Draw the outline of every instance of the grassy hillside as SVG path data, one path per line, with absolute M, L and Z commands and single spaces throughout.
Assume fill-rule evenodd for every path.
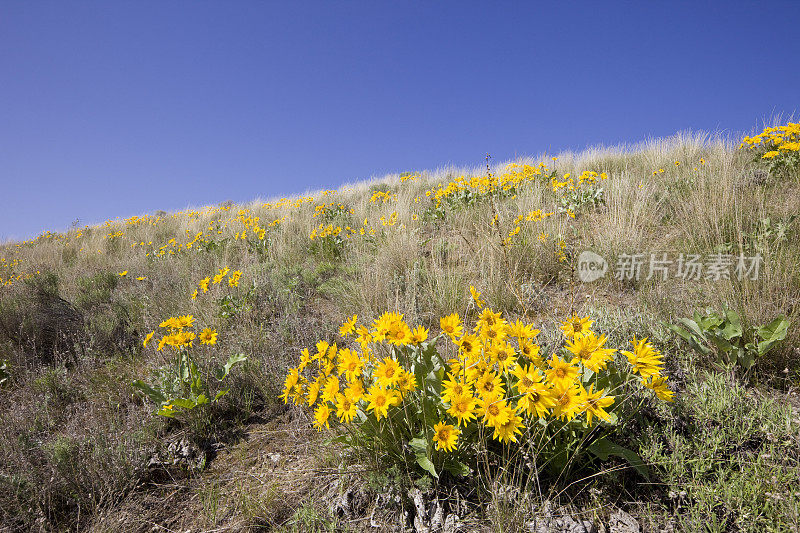
M 470 169 L 449 168 L 397 175 L 300 197 L 146 215 L 0 246 L 0 389 L 0 530 L 151 531 L 156 524 L 170 530 L 374 530 L 425 519 L 411 494 L 432 502 L 437 496 L 465 530 L 519 531 L 551 512 L 607 525 L 621 509 L 647 530 L 697 530 L 706 523 L 711 531 L 796 531 L 800 524 L 798 415 L 800 363 L 800 177 L 795 150 L 779 149 L 768 133 L 741 146 L 704 135 L 682 135 L 632 146 L 543 156 Z M 560 323 L 572 316 L 588 316 L 613 349 L 631 350 L 631 338 L 646 338 L 664 354 L 664 375 L 675 402 L 640 396 L 634 413 L 608 433 L 649 466 L 635 470 L 623 456 L 577 460 L 567 477 L 537 471 L 535 457 L 521 457 L 512 443 L 478 442 L 474 465 L 466 476 L 433 475 L 411 463 L 392 461 L 375 446 L 356 446 L 332 438 L 349 432 L 332 417 L 329 430 L 313 431 L 315 412 L 280 400 L 288 370 L 319 341 L 357 346 L 340 336 L 340 326 L 352 317 L 368 327 L 386 311 L 399 313 L 411 328 L 422 325 L 445 353 L 440 319 L 455 313 L 469 326 L 481 314 L 470 287 L 486 307 L 541 330 L 536 342 L 545 360 L 565 346 Z M 791 323 L 784 338 L 750 367 L 728 359 L 719 344 L 696 351 L 668 327 L 695 311 L 727 308 L 737 313 L 745 333 L 784 315 Z M 173 375 L 176 347 L 159 343 L 170 331 L 166 319 L 190 316 L 196 334 L 190 352 L 212 394 L 229 389 L 219 400 L 192 409 L 154 400 L 131 385 L 136 380 L 152 385 Z M 579 255 L 588 249 L 608 261 L 608 273 L 594 282 L 581 282 Z M 238 353 L 247 356 L 219 383 L 211 370 Z M 739 256 L 762 258 L 757 275 L 737 276 Z M 667 275 L 650 275 L 650 256 L 671 261 Z M 691 254 L 706 268 L 696 276 L 684 274 Z M 642 260 L 640 275 L 616 267 Z

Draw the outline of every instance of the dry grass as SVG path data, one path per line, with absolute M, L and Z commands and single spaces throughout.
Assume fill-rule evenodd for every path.
M 141 339 L 167 316 L 189 313 L 220 331 L 220 351 L 207 354 L 219 362 L 235 351 L 248 353 L 249 362 L 235 378 L 226 413 L 238 423 L 274 402 L 288 360 L 317 339 L 333 335 L 343 318 L 356 314 L 367 320 L 388 309 L 404 313 L 409 321 L 438 327 L 438 316 L 466 310 L 469 285 L 479 288 L 492 307 L 547 324 L 570 311 L 636 312 L 667 323 L 702 307 L 729 304 L 751 323 L 761 324 L 783 312 L 796 324 L 800 310 L 800 221 L 789 218 L 800 211 L 800 181 L 775 182 L 757 171 L 729 142 L 705 135 L 681 135 L 634 145 L 560 154 L 554 165 L 559 173 L 606 172 L 605 206 L 579 213 L 574 220 L 562 215 L 524 225 L 513 246 L 502 246 L 491 217 L 498 212 L 501 231 L 508 232 L 515 216 L 536 209 L 555 211 L 555 198 L 547 180 L 528 183 L 515 197 L 447 211 L 443 220 L 429 217 L 427 189 L 463 173 L 481 174 L 485 169 L 443 168 L 420 174 L 418 180 L 402 182 L 397 174 L 346 186 L 333 194 L 313 193 L 314 201 L 293 207 L 267 207 L 264 201 L 152 217 L 135 225 L 115 220 L 104 226 L 71 229 L 63 235 L 0 246 L 0 277 L 8 278 L 10 262 L 15 274 L 54 273 L 58 280 L 58 297 L 67 302 L 96 302 L 79 307 L 86 328 L 75 344 L 80 357 L 71 367 L 64 353 L 48 359 L 40 348 L 0 334 L 0 359 L 10 359 L 13 383 L 0 392 L 0 401 L 10 407 L 0 412 L 0 424 L 9 429 L 0 435 L 0 518 L 5 527 L 55 529 L 93 524 L 97 531 L 146 529 L 166 519 L 162 507 L 170 508 L 174 527 L 209 528 L 261 523 L 275 525 L 293 513 L 306 490 L 307 478 L 273 480 L 262 460 L 267 450 L 306 449 L 315 441 L 297 429 L 292 446 L 252 434 L 238 465 L 242 476 L 228 476 L 215 469 L 199 484 L 143 495 L 130 486 L 148 452 L 170 428 L 154 419 L 126 384 L 164 362 L 159 354 L 141 348 Z M 759 281 L 618 281 L 609 276 L 590 285 L 577 284 L 554 254 L 554 240 L 561 235 L 573 256 L 588 248 L 610 259 L 621 253 L 761 253 L 765 260 Z M 360 229 L 366 217 L 377 234 L 344 241 L 339 256 L 318 248 L 308 235 L 323 219 L 313 216 L 315 204 L 338 202 L 350 209 L 333 223 Z M 760 363 L 765 381 L 787 365 L 797 373 L 800 328 L 792 328 L 782 349 Z M 286 216 L 282 223 L 267 229 L 267 249 L 259 253 L 233 237 L 245 228 L 237 218 L 240 210 L 259 218 L 262 226 Z M 190 301 L 198 281 L 225 266 L 244 271 L 237 289 L 219 288 Z M 211 224 L 216 228 L 207 235 L 217 246 L 153 258 L 152 252 L 172 240 L 185 244 Z M 30 289 L 21 281 L 0 289 L 0 313 Z M 93 294 L 94 278 L 129 271 L 108 294 Z M 228 293 L 243 305 L 232 317 L 221 316 L 220 299 Z M 375 189 L 397 193 L 390 203 L 369 202 Z M 121 331 L 121 342 L 99 342 L 112 331 Z M 382 226 L 379 218 L 399 214 L 396 226 Z M 552 162 L 548 154 L 519 162 Z M 138 513 L 152 517 L 135 526 L 131 520 Z M 784 239 L 776 236 L 777 224 L 786 224 Z M 500 173 L 506 163 L 492 167 Z

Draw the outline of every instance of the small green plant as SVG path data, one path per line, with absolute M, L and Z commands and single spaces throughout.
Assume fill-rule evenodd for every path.
M 343 255 L 345 247 L 345 242 L 341 235 L 343 229 L 339 226 L 335 227 L 331 225 L 326 226 L 322 225 L 314 230 L 317 234 L 312 232 L 311 237 L 312 242 L 309 250 L 316 256 L 321 258 L 338 259 Z
M 220 389 L 213 395 L 202 370 L 194 359 L 191 352 L 193 342 L 196 338 L 204 345 L 216 345 L 217 331 L 206 327 L 198 336 L 192 330 L 194 317 L 190 315 L 173 317 L 161 323 L 161 327 L 167 329 L 168 333 L 159 341 L 158 351 L 169 345 L 174 351 L 175 357 L 172 365 L 158 370 L 154 384 L 149 384 L 137 379 L 131 384 L 152 401 L 159 405 L 156 415 L 172 418 L 182 410 L 189 411 L 197 407 L 216 402 L 227 393 L 228 389 Z M 213 376 L 220 383 L 226 378 L 234 365 L 247 359 L 244 354 L 233 354 L 223 366 L 214 369 Z M 151 332 L 145 341 L 145 347 L 152 338 L 155 332 Z
M 557 197 L 559 212 L 573 214 L 583 209 L 590 209 L 605 204 L 605 196 L 604 189 L 598 185 L 599 181 L 607 179 L 607 174 L 593 171 L 585 171 L 578 176 L 573 176 L 569 173 L 565 174 L 562 182 L 554 172 L 551 176 L 551 186 Z
M 567 190 L 559 200 L 559 212 L 570 212 L 574 213 L 586 208 L 593 208 L 605 204 L 604 188 L 592 186 L 586 189 Z
M 795 214 L 782 221 L 774 221 L 769 217 L 761 219 L 755 229 L 751 232 L 745 235 L 746 241 L 754 251 L 766 255 L 770 249 L 775 249 L 793 237 L 792 225 L 797 218 Z
M 748 374 L 756 360 L 770 351 L 781 341 L 785 339 L 790 322 L 782 315 L 762 327 L 743 326 L 739 314 L 724 306 L 722 314 L 712 310 L 706 310 L 706 314 L 702 315 L 695 310 L 692 319 L 686 318 L 679 319 L 679 325 L 669 325 L 670 329 L 681 337 L 698 353 L 706 357 L 711 357 L 714 364 L 721 368 L 736 367 Z
M 256 294 L 255 288 L 251 288 L 242 294 L 228 294 L 222 297 L 219 301 L 219 316 L 222 318 L 234 318 L 240 314 L 248 311 L 252 308 L 251 301 L 255 298 Z

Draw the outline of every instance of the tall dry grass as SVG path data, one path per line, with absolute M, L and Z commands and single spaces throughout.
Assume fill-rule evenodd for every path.
M 0 394 L 14 403 L 0 414 L 0 424 L 39 443 L 38 463 L 20 462 L 27 452 L 19 438 L 5 437 L 0 466 L 0 508 L 7 509 L 3 520 L 25 525 L 57 518 L 74 525 L 74 502 L 64 492 L 99 494 L 96 500 L 79 500 L 94 510 L 129 489 L 125 483 L 100 484 L 101 473 L 74 476 L 57 466 L 76 441 L 89 451 L 151 419 L 148 412 L 125 385 L 132 376 L 142 377 L 165 361 L 160 353 L 141 349 L 141 339 L 168 316 L 192 313 L 200 323 L 219 329 L 219 357 L 243 350 L 251 359 L 235 380 L 229 400 L 241 414 L 273 400 L 288 360 L 314 340 L 334 333 L 344 317 L 374 318 L 387 309 L 405 314 L 408 321 L 437 328 L 440 315 L 466 312 L 469 286 L 481 290 L 491 307 L 545 324 L 573 310 L 609 314 L 639 312 L 668 323 L 703 307 L 727 305 L 739 310 L 747 322 L 761 325 L 782 312 L 796 323 L 800 312 L 800 221 L 789 218 L 800 211 L 800 182 L 775 182 L 756 168 L 728 141 L 703 134 L 683 134 L 629 146 L 601 147 L 578 152 L 519 159 L 520 163 L 546 162 L 560 173 L 606 172 L 605 205 L 578 214 L 574 220 L 560 213 L 536 223 L 524 223 L 512 246 L 500 243 L 517 215 L 533 210 L 557 211 L 556 198 L 546 178 L 528 183 L 513 197 L 447 211 L 441 220 L 425 215 L 431 203 L 425 191 L 460 175 L 483 174 L 487 169 L 446 167 L 420 173 L 417 180 L 403 182 L 397 174 L 345 186 L 334 193 L 311 192 L 315 201 L 275 208 L 276 199 L 150 216 L 136 225 L 117 220 L 27 242 L 0 245 L 0 255 L 19 275 L 49 272 L 57 275 L 59 297 L 72 304 L 83 299 L 93 276 L 128 271 L 105 301 L 90 309 L 79 309 L 89 324 L 125 319 L 125 333 L 138 348 L 123 353 L 86 342 L 79 366 L 65 370 L 50 388 L 38 385 L 53 369 L 28 350 L 5 339 L 0 340 L 0 358 L 10 359 L 13 376 L 11 387 Z M 580 284 L 555 254 L 555 240 L 562 238 L 571 257 L 591 249 L 611 261 L 621 253 L 762 253 L 764 264 L 758 281 L 615 280 L 611 275 L 591 284 Z M 309 232 L 323 221 L 314 215 L 316 204 L 343 203 L 348 213 L 330 222 L 360 230 L 366 217 L 375 235 L 344 240 L 337 255 L 325 252 L 309 239 Z M 80 427 L 35 420 L 46 395 L 65 388 L 77 391 L 58 398 L 52 409 L 94 420 Z M 262 226 L 283 217 L 283 222 L 267 229 L 267 247 L 259 254 L 235 236 L 246 228 L 236 216 L 258 216 Z M 219 288 L 190 300 L 199 280 L 224 267 L 243 271 L 239 288 Z M 782 349 L 763 363 L 766 372 L 797 364 L 800 328 L 793 327 Z M 208 252 L 198 246 L 161 258 L 151 253 L 172 240 L 186 244 L 201 230 L 217 246 Z M 49 472 L 57 472 L 52 490 L 35 493 L 36 504 L 11 505 L 23 487 L 36 486 Z M 139 452 L 107 458 L 112 480 L 125 478 L 139 456 Z M 244 303 L 234 318 L 221 316 L 220 299 L 227 294 Z M 0 290 L 0 303 L 9 302 L 29 288 L 22 280 Z M 124 410 L 128 421 L 121 430 L 98 405 Z M 376 189 L 397 194 L 389 203 L 369 201 Z M 384 227 L 378 219 L 398 213 L 398 224 Z M 152 446 L 155 438 L 144 435 L 136 446 Z M 775 225 L 786 224 L 785 237 L 776 238 Z M 492 165 L 492 173 L 502 173 L 507 162 Z M 763 221 L 769 217 L 772 230 L 765 232 Z M 76 370 L 88 378 L 71 379 Z M 499 225 L 490 224 L 496 212 Z

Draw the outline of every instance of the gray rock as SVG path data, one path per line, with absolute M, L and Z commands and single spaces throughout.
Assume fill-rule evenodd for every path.
M 640 533 L 640 526 L 636 520 L 629 514 L 621 510 L 618 510 L 612 514 L 609 520 L 609 533 Z
M 414 509 L 413 525 L 415 533 L 436 533 L 443 532 L 452 533 L 460 531 L 460 519 L 454 514 L 446 515 L 444 507 L 436 496 L 431 497 L 420 490 L 415 488 L 409 491 L 408 495 L 413 505 Z
M 531 533 L 599 533 L 593 522 L 586 520 L 580 521 L 575 519 L 569 515 L 557 516 L 537 518 L 526 524 L 526 529 Z
M 452 513 L 447 515 L 442 529 L 442 533 L 456 533 L 461 530 L 461 526 L 460 519 L 455 513 Z
M 344 493 L 333 498 L 330 506 L 330 510 L 333 515 L 342 518 L 342 517 L 350 519 L 359 518 L 365 513 L 369 503 L 367 496 L 364 492 L 349 487 Z

